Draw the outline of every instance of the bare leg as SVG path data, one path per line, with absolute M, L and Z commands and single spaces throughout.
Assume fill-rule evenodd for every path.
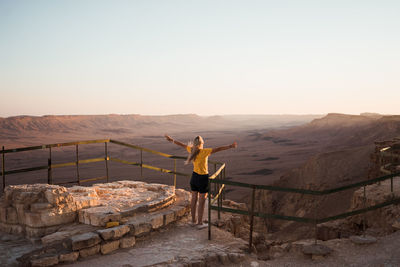
M 204 210 L 205 198 L 206 200 L 207 193 L 200 193 L 199 195 L 199 199 L 198 216 L 198 223 L 199 225 L 202 224 Z
M 192 222 L 195 223 L 196 223 L 196 208 L 197 204 L 198 192 L 194 191 L 192 191 L 191 194 L 192 194 L 191 203 L 191 208 Z

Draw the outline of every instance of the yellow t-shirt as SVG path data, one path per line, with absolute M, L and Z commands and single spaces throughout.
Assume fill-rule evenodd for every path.
M 208 173 L 208 157 L 211 153 L 212 152 L 212 148 L 202 148 L 204 149 L 200 149 L 200 151 L 196 158 L 193 162 L 194 169 L 193 171 L 201 175 L 209 174 Z M 191 147 L 188 146 L 187 149 L 188 152 L 191 153 Z

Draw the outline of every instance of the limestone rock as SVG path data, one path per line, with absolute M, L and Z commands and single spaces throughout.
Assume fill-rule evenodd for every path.
M 84 258 L 87 257 L 98 254 L 100 250 L 100 245 L 95 245 L 95 246 L 88 248 L 86 248 L 79 250 L 79 253 L 80 257 Z
M 164 218 L 163 214 L 157 214 L 151 218 L 150 223 L 151 224 L 153 229 L 157 229 L 164 225 Z
M 104 240 L 116 239 L 120 239 L 123 236 L 130 231 L 130 229 L 128 225 L 123 225 L 119 226 L 106 229 L 102 229 L 97 231 Z
M 84 248 L 92 247 L 101 242 L 101 239 L 98 234 L 90 232 L 88 233 L 72 236 L 71 238 L 72 246 L 72 250 L 77 251 L 75 250 L 80 250 Z
M 20 225 L 11 224 L 1 223 L 0 221 L 0 231 L 10 234 L 15 234 L 20 235 L 25 233 L 25 231 L 24 227 Z
M 136 222 L 132 224 L 128 224 L 131 226 L 131 230 L 130 233 L 134 235 L 136 237 L 140 237 L 150 232 L 152 228 L 152 225 L 148 223 L 144 222 Z
M 69 211 L 53 209 L 51 210 L 47 210 L 44 212 L 25 212 L 25 220 L 24 224 L 31 227 L 35 227 L 37 228 L 42 227 L 46 227 L 58 225 L 71 223 L 75 221 L 77 215 L 75 211 Z
M 101 244 L 101 248 L 100 250 L 103 255 L 106 254 L 108 254 L 118 249 L 120 245 L 120 240 L 116 240 L 108 242 Z
M 6 215 L 5 222 L 9 224 L 18 224 L 18 217 L 16 209 L 13 207 L 7 207 L 5 211 Z
M 302 252 L 307 255 L 318 256 L 325 256 L 331 253 L 332 251 L 332 249 L 324 245 L 318 244 L 310 244 L 312 245 L 307 245 L 303 246 Z
M 67 238 L 84 233 L 91 232 L 97 229 L 96 228 L 90 225 L 80 224 L 72 224 L 70 225 L 59 228 L 57 228 L 57 232 L 55 232 L 48 234 L 44 235 L 41 239 L 43 245 L 47 245 L 60 242 Z
M 36 259 L 32 259 L 31 262 L 31 266 L 33 267 L 37 267 L 52 266 L 56 265 L 59 263 L 57 254 L 53 256 L 49 256 Z
M 360 245 L 366 244 L 370 244 L 378 242 L 376 238 L 371 236 L 366 235 L 364 236 L 351 236 L 350 239 L 353 243 L 358 244 L 362 244 Z
M 105 226 L 107 222 L 112 221 L 119 221 L 121 218 L 121 214 L 119 213 L 119 209 L 114 207 L 108 206 L 101 206 L 97 207 L 94 207 L 80 210 L 79 213 L 79 222 L 87 224 L 90 224 L 94 226 Z
M 178 218 L 183 217 L 186 213 L 187 211 L 185 206 L 176 206 L 171 209 L 175 212 L 174 213 L 176 218 Z
M 55 225 L 57 226 L 52 226 L 40 228 L 26 226 L 25 229 L 25 236 L 28 238 L 39 238 L 46 235 L 51 234 L 57 231 L 60 227 L 59 225 Z
M 30 208 L 31 212 L 39 212 L 43 210 L 50 209 L 53 207 L 50 203 L 34 203 L 30 205 Z
M 131 237 L 125 237 L 120 240 L 120 247 L 123 248 L 129 248 L 134 246 L 136 241 L 135 237 L 133 236 L 129 236 Z
M 170 210 L 163 213 L 163 225 L 167 225 L 176 220 L 175 213 L 173 210 Z
M 77 251 L 72 251 L 74 252 L 60 254 L 59 257 L 59 262 L 64 263 L 69 263 L 77 261 L 77 260 L 79 256 L 79 252 Z
M 152 229 L 157 229 L 174 221 L 178 218 L 184 216 L 188 210 L 190 194 L 183 190 L 176 190 L 171 186 L 159 184 L 147 184 L 143 182 L 125 181 L 112 182 L 114 183 L 97 184 L 90 187 L 76 186 L 69 188 L 56 185 L 41 184 L 6 186 L 4 195 L 0 201 L 0 230 L 14 234 L 23 234 L 30 238 L 41 238 L 46 236 L 42 241 L 48 244 L 73 236 L 72 232 L 63 232 L 52 236 L 48 236 L 63 227 L 77 221 L 81 223 L 97 227 L 104 227 L 107 222 L 114 221 L 127 223 L 129 219 L 123 217 L 135 215 L 145 216 L 145 220 L 118 229 L 124 229 L 122 233 L 105 230 L 103 236 L 104 240 L 118 239 L 127 234 L 129 226 L 131 235 L 139 236 L 148 232 Z M 151 212 L 171 205 L 176 200 L 175 191 L 180 197 L 180 203 L 173 208 L 157 214 Z M 111 235 L 106 237 L 107 233 Z
M 393 228 L 397 230 L 400 230 L 400 219 L 397 219 L 392 225 Z
M 231 262 L 234 263 L 238 263 L 242 261 L 243 261 L 244 257 L 245 257 L 244 254 L 238 253 L 228 253 L 228 257 Z

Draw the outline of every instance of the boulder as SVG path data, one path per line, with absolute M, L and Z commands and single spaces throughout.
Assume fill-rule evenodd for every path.
M 38 267 L 53 266 L 58 264 L 59 263 L 58 256 L 56 255 L 52 256 L 49 256 L 43 257 L 36 259 L 32 259 L 31 262 L 31 266 L 34 267 Z
M 77 260 L 79 256 L 79 252 L 75 251 L 72 252 L 59 254 L 59 262 L 62 263 L 71 263 L 77 261 Z
M 98 230 L 97 233 L 105 240 L 115 239 L 119 239 L 130 231 L 130 227 L 127 225 L 123 225 L 119 226 L 105 229 Z
M 125 237 L 120 240 L 120 247 L 123 248 L 129 248 L 134 246 L 136 241 L 135 237 L 133 236 L 128 236 L 130 237 Z
M 120 240 L 116 240 L 108 242 L 101 244 L 101 246 L 100 250 L 103 255 L 106 254 L 108 254 L 118 249 L 120 245 Z
M 95 245 L 95 246 L 88 248 L 86 248 L 79 250 L 79 253 L 80 257 L 84 258 L 94 255 L 98 254 L 100 250 L 100 245 Z
M 87 233 L 73 236 L 70 238 L 72 243 L 72 250 L 76 251 L 81 249 L 86 248 L 92 247 L 101 242 L 101 239 L 98 234 L 91 232 Z
M 350 239 L 353 243 L 361 245 L 376 243 L 377 241 L 377 239 L 376 238 L 371 236 L 366 235 L 364 236 L 350 236 Z

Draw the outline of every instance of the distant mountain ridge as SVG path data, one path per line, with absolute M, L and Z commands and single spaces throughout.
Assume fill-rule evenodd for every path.
M 4 118 L 0 118 L 0 142 L 7 144 L 14 144 L 25 138 L 36 139 L 39 143 L 48 137 L 54 137 L 54 140 L 68 140 L 102 138 L 120 138 L 128 136 L 149 135 L 162 135 L 165 133 L 188 132 L 226 130 L 242 130 L 258 128 L 263 129 L 281 127 L 288 127 L 296 125 L 300 125 L 322 116 L 320 115 L 243 115 L 219 116 L 201 116 L 194 114 L 187 114 L 165 115 L 155 116 L 134 114 L 128 115 L 111 114 L 107 115 L 57 115 L 35 116 L 19 116 Z
M 135 114 L 131 115 L 125 115 L 111 114 L 109 115 L 57 115 L 35 116 L 17 116 L 5 118 L 0 118 L 0 129 L 3 130 L 18 132 L 27 131 L 35 131 L 58 132 L 70 131 L 83 129 L 88 130 L 92 128 L 97 130 L 104 128 L 110 129 L 115 128 L 124 128 L 131 129 L 134 127 L 163 126 L 163 124 L 180 126 L 184 128 L 193 127 L 213 126 L 219 128 L 218 126 L 227 127 L 239 127 L 242 123 L 246 124 L 260 122 L 260 127 L 269 126 L 261 124 L 269 121 L 275 124 L 280 121 L 283 124 L 302 124 L 322 115 L 239 115 L 213 116 L 205 117 L 194 114 L 182 114 L 157 116 L 139 115 Z
M 369 115 L 351 115 L 334 113 L 330 113 L 324 117 L 315 119 L 308 123 L 285 130 L 271 130 L 264 135 L 292 139 L 299 139 L 303 141 L 321 142 L 321 143 L 325 142 L 326 146 L 353 146 L 373 144 L 376 141 L 400 136 L 400 115 L 387 115 L 387 116 L 375 114 L 373 116 Z

